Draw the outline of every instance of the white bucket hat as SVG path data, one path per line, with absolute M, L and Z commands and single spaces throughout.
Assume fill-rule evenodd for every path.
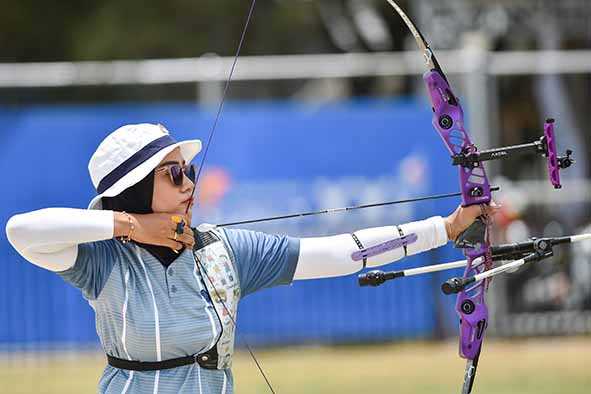
M 93 184 L 99 194 L 91 200 L 87 209 L 102 209 L 102 197 L 113 197 L 118 195 L 128 188 L 139 182 L 153 170 L 163 160 L 165 156 L 178 147 L 184 160 L 188 163 L 201 151 L 201 140 L 191 140 L 176 142 L 169 134 L 165 127 L 161 125 L 145 123 L 126 125 L 119 128 L 106 137 L 101 143 L 91 158 L 88 167 Z

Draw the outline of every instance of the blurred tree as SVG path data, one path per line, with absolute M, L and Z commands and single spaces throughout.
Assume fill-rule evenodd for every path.
M 1 3 L 0 22 L 0 62 L 15 62 L 49 60 L 64 60 L 70 55 L 72 29 L 75 25 L 88 19 L 97 7 L 98 2 L 86 0 L 53 2 L 45 2 L 30 0 L 6 0 Z
M 187 0 L 152 1 L 126 0 L 41 2 L 29 0 L 16 1 L 12 0 L 3 5 L 0 15 L 0 62 L 71 60 L 98 60 L 176 57 L 194 57 L 211 51 L 222 55 L 232 55 L 244 24 L 250 1 L 224 0 L 207 1 Z M 248 34 L 248 43 L 243 50 L 243 54 L 270 54 L 324 52 L 334 50 L 326 35 L 313 2 L 304 1 L 286 2 L 261 2 L 257 4 Z

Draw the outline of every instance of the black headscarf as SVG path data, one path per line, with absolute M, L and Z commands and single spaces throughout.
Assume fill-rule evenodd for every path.
M 102 197 L 102 206 L 104 210 L 123 211 L 129 213 L 146 214 L 153 213 L 151 206 L 152 206 L 154 183 L 154 171 L 151 171 L 148 175 L 139 182 L 124 191 L 115 197 Z M 136 243 L 147 250 L 167 268 L 184 250 L 184 247 L 178 254 L 168 247 L 145 244 L 137 242 Z

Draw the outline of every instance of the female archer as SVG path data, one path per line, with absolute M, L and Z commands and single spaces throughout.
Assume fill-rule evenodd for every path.
M 202 232 L 190 227 L 193 201 L 192 192 L 195 180 L 195 172 L 191 162 L 201 149 L 200 140 L 176 142 L 163 126 L 150 124 L 125 125 L 106 137 L 90 159 L 89 172 L 97 192 L 86 210 L 67 208 L 48 208 L 13 216 L 7 223 L 6 230 L 10 243 L 28 261 L 55 273 L 80 290 L 95 312 L 97 333 L 109 361 L 99 381 L 99 393 L 233 393 L 233 381 L 230 368 L 234 346 L 234 319 L 239 299 L 261 289 L 289 283 L 295 280 L 332 277 L 354 273 L 365 267 L 375 267 L 444 245 L 469 226 L 479 215 L 491 213 L 491 207 L 458 207 L 452 215 L 392 226 L 363 229 L 350 234 L 301 239 L 236 229 L 212 229 Z M 364 259 L 353 259 L 354 252 L 411 234 L 413 242 Z

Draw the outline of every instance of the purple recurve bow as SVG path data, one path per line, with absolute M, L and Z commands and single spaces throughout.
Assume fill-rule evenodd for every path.
M 423 76 L 433 108 L 433 125 L 452 156 L 464 153 L 470 153 L 478 151 L 465 130 L 463 111 L 458 99 L 451 90 L 447 79 L 425 39 L 401 8 L 393 0 L 387 0 L 403 19 L 415 38 L 419 47 L 423 52 L 428 70 Z M 473 385 L 477 365 L 488 320 L 488 311 L 485 297 L 489 280 L 483 280 L 457 294 L 456 310 L 460 319 L 460 356 L 467 359 L 467 363 L 462 393 L 470 393 Z M 461 246 L 468 261 L 464 276 L 472 276 L 490 268 L 492 263 L 490 256 L 490 245 L 488 233 L 489 221 L 486 216 L 481 216 L 460 238 L 459 246 Z M 479 161 L 467 167 L 458 166 L 459 179 L 463 206 L 489 203 L 491 199 L 491 187 L 484 168 Z M 473 264 L 473 260 L 484 257 L 484 264 Z
M 405 13 L 394 0 L 386 0 L 398 13 L 410 30 L 424 56 L 427 68 L 423 76 L 433 109 L 433 125 L 440 136 L 452 157 L 453 164 L 457 165 L 463 206 L 487 204 L 491 201 L 491 187 L 482 163 L 484 161 L 508 157 L 513 154 L 533 152 L 546 156 L 550 182 L 557 189 L 561 188 L 559 169 L 567 168 L 574 163 L 571 150 L 567 150 L 565 156 L 559 157 L 557 153 L 553 119 L 547 119 L 544 128 L 544 135 L 540 140 L 533 143 L 484 151 L 479 151 L 472 142 L 464 127 L 464 115 L 459 100 L 452 91 L 448 81 L 437 60 L 424 37 Z M 447 294 L 457 293 L 456 309 L 460 323 L 459 353 L 467 362 L 461 394 L 469 394 L 472 390 L 477 366 L 488 321 L 488 311 L 485 298 L 490 278 L 485 278 L 453 291 L 443 291 Z M 468 262 L 462 279 L 471 278 L 492 268 L 491 246 L 489 236 L 490 220 L 486 215 L 482 215 L 455 240 L 456 247 L 462 248 Z

